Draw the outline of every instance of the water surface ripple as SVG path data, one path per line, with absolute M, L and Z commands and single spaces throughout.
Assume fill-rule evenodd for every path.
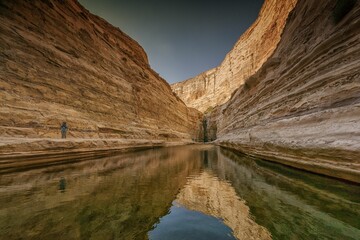
M 33 169 L 0 175 L 0 239 L 152 239 L 156 240 L 207 239 L 360 239 L 360 186 L 308 173 L 246 156 L 222 148 L 209 145 L 195 145 L 145 150 L 98 159 Z

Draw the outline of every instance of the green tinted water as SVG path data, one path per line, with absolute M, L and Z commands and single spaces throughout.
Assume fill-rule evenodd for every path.
M 186 146 L 147 150 L 87 161 L 0 175 L 0 239 L 175 239 L 360 239 L 360 186 L 346 183 L 240 155 L 228 150 L 211 146 Z

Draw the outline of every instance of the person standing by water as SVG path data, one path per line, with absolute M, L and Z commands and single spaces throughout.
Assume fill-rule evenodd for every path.
M 62 139 L 63 137 L 65 139 L 66 138 L 66 134 L 68 129 L 68 127 L 66 123 L 67 122 L 63 122 L 60 128 L 61 132 Z
M 58 188 L 61 192 L 65 192 L 66 186 L 66 181 L 64 177 L 61 177 L 60 181 L 59 182 L 59 188 Z

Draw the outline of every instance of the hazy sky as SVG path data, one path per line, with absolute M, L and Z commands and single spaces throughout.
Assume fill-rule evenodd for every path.
M 82 5 L 93 13 L 105 19 L 113 25 L 118 27 L 141 45 L 147 53 L 151 67 L 170 83 L 185 80 L 207 70 L 219 65 L 226 55 L 232 48 L 240 36 L 256 19 L 264 0 L 180 0 L 176 1 L 156 0 L 78 0 Z

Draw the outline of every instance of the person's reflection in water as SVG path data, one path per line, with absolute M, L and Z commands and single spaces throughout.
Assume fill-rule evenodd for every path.
M 65 192 L 66 186 L 66 181 L 64 177 L 61 177 L 61 178 L 59 182 L 59 189 L 61 192 Z
M 208 151 L 204 151 L 203 153 L 203 157 L 204 167 L 207 168 L 209 167 L 208 158 Z

